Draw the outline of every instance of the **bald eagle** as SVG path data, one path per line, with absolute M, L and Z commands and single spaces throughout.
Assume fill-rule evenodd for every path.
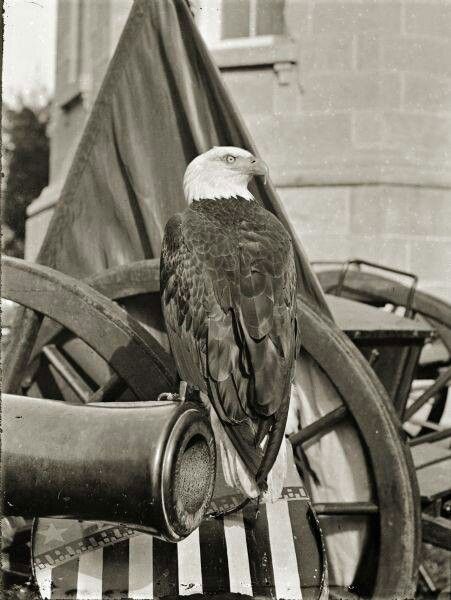
M 266 164 L 245 150 L 234 147 L 215 147 L 194 159 L 187 167 L 183 182 L 188 208 L 171 218 L 166 225 L 162 247 L 160 281 L 162 308 L 172 353 L 181 379 L 198 388 L 209 408 L 226 482 L 241 489 L 249 499 L 265 492 L 266 498 L 274 500 L 280 495 L 286 468 L 284 435 L 299 335 L 296 317 L 296 270 L 291 239 L 280 221 L 256 201 L 247 186 L 254 175 L 267 175 Z

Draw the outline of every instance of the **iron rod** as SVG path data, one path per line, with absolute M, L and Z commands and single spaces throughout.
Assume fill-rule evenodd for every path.
M 335 503 L 313 503 L 313 508 L 318 515 L 361 515 L 376 514 L 380 511 L 376 504 L 369 502 L 337 502 Z
M 343 420 L 348 415 L 348 410 L 346 406 L 342 405 L 331 411 L 313 423 L 305 427 L 301 430 L 289 436 L 290 441 L 293 445 L 297 445 L 300 443 L 305 443 L 317 435 L 324 435 L 332 429 L 337 424 Z

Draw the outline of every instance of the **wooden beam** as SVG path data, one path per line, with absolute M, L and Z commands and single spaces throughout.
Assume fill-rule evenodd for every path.
M 434 517 L 423 512 L 422 517 L 422 532 L 423 542 L 429 543 L 441 548 L 451 551 L 451 521 L 442 517 Z

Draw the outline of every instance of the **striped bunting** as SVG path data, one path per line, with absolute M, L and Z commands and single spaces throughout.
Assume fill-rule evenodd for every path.
M 103 547 L 92 552 L 83 554 L 79 559 L 78 565 L 77 582 L 77 599 L 82 600 L 89 600 L 93 598 L 101 597 L 102 593 L 103 569 Z
M 178 565 L 178 571 L 179 587 L 178 592 L 180 596 L 194 594 L 203 592 L 202 564 L 201 561 L 200 536 L 199 528 L 187 538 L 177 545 Z
M 302 596 L 298 566 L 287 502 L 282 501 L 266 505 L 269 536 L 272 542 L 271 546 L 272 556 L 272 563 L 276 596 L 279 598 L 301 598 Z
M 318 547 L 307 522 L 308 501 L 303 488 L 285 488 L 282 499 L 273 504 L 260 505 L 257 519 L 254 505 L 247 506 L 244 510 L 221 519 L 208 519 L 184 541 L 174 544 L 119 526 L 103 525 L 103 529 L 93 533 L 93 523 L 78 523 L 79 531 L 88 531 L 86 537 L 68 540 L 67 536 L 71 531 L 69 521 L 50 519 L 40 519 L 41 535 L 34 544 L 34 563 L 36 577 L 42 596 L 50 600 L 69 598 L 83 599 L 126 598 L 141 600 L 167 596 L 184 597 L 194 594 L 235 593 L 250 596 L 304 600 L 317 597 L 320 580 Z M 50 550 L 41 541 L 51 539 L 49 535 L 64 540 L 64 544 Z M 54 560 L 59 556 L 64 556 L 64 560 Z
M 153 597 L 153 543 L 154 539 L 151 535 L 139 534 L 129 539 L 129 598 L 136 600 L 145 600 Z
M 252 585 L 249 562 L 250 561 L 242 559 L 242 549 L 246 547 L 246 536 L 244 526 L 242 513 L 240 512 L 224 517 L 224 531 L 227 549 L 230 586 L 230 592 L 243 594 L 252 596 Z

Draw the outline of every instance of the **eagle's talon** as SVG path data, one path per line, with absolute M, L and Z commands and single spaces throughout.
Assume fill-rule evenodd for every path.
M 187 381 L 180 381 L 179 388 L 179 393 L 164 392 L 160 394 L 157 399 L 159 401 L 177 401 L 184 402 L 186 399 Z
M 157 397 L 157 401 L 175 401 L 179 400 L 179 396 L 177 393 L 163 392 Z

